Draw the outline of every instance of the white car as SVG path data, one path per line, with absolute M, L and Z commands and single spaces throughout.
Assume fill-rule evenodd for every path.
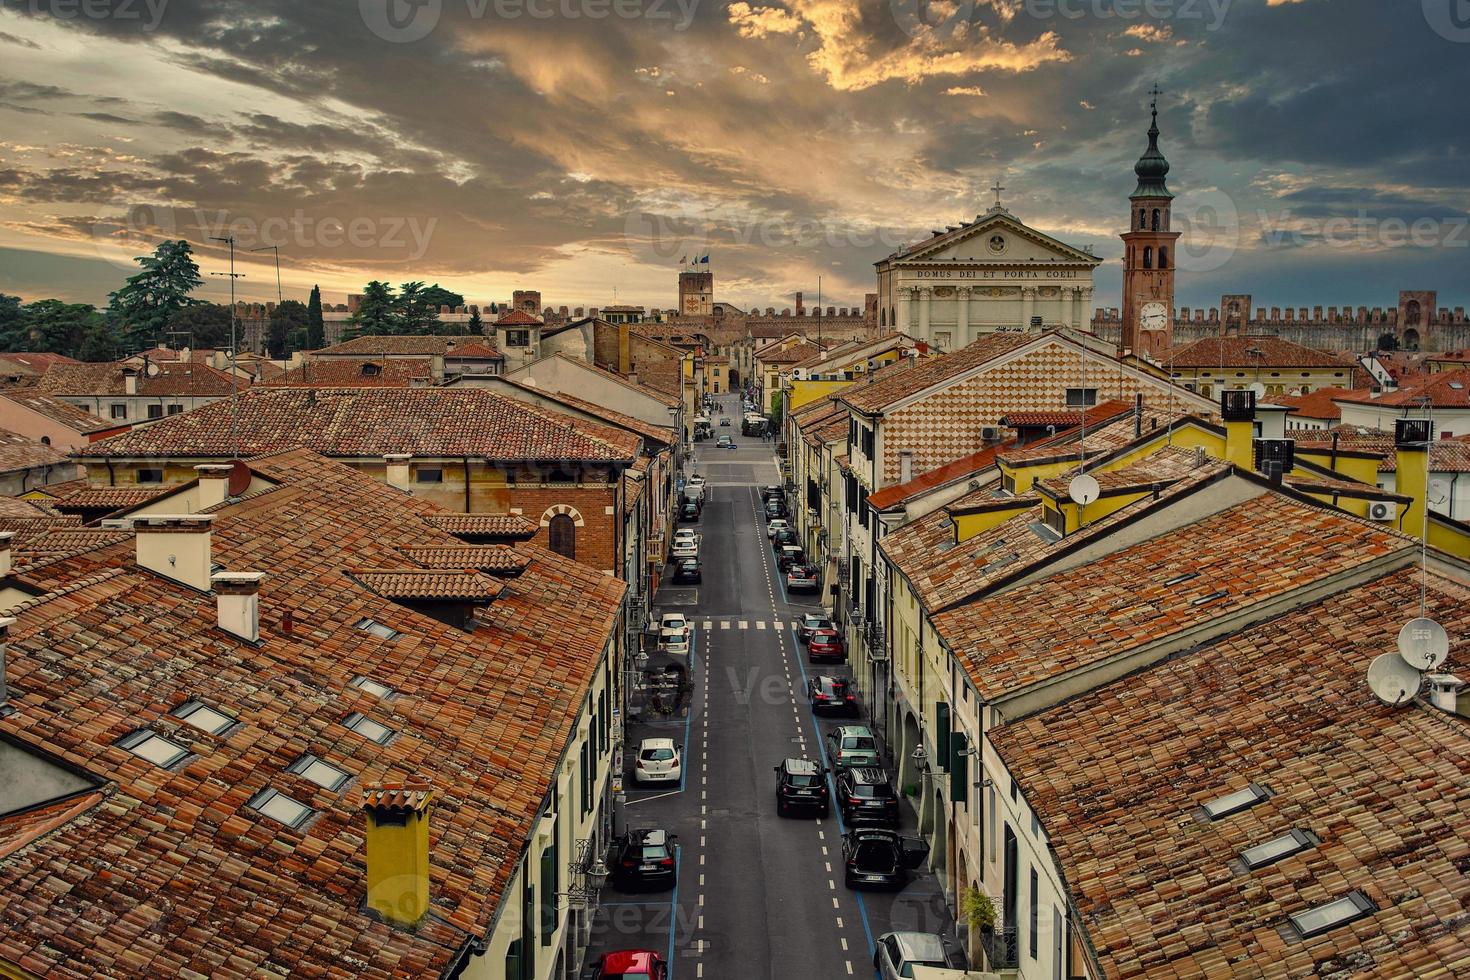
M 687 632 L 682 635 L 661 640 L 663 652 L 669 656 L 678 657 L 688 657 L 690 650 L 690 636 Z
M 680 639 L 687 640 L 690 629 L 688 620 L 683 614 L 673 613 L 663 614 L 660 623 L 660 643 L 666 643 L 673 639 Z
M 780 518 L 772 518 L 768 523 L 768 538 L 773 540 L 779 530 L 789 529 L 789 523 L 786 519 Z
M 686 480 L 685 490 L 696 492 L 699 496 L 703 501 L 706 487 L 706 479 L 701 475 L 695 474 Z
M 686 527 L 680 527 L 674 533 L 673 540 L 676 543 L 682 540 L 688 540 L 698 543 L 698 533 L 694 528 Z
M 635 764 L 634 780 L 636 784 L 659 783 L 678 783 L 681 778 L 681 746 L 677 746 L 671 738 L 647 738 L 640 742 Z
M 697 541 L 687 538 L 674 540 L 671 550 L 671 560 L 676 561 L 687 558 L 697 558 L 699 551 Z

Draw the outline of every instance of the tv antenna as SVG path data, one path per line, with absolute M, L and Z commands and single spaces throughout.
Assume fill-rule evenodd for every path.
M 230 263 L 230 271 L 226 273 L 215 272 L 210 274 L 217 276 L 228 277 L 230 281 L 230 342 L 229 359 L 230 369 L 229 376 L 232 387 L 231 406 L 231 442 L 233 454 L 239 457 L 238 426 L 238 377 L 236 371 L 236 349 L 237 345 L 235 280 L 246 277 L 235 271 L 235 248 L 236 242 L 233 236 L 223 237 L 211 236 L 210 240 L 226 243 L 229 247 Z

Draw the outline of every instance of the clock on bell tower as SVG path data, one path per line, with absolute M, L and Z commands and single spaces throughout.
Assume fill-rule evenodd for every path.
M 1130 197 L 1130 230 L 1121 236 L 1125 246 L 1122 308 L 1122 347 L 1139 355 L 1158 358 L 1172 346 L 1174 303 L 1175 243 L 1182 233 L 1171 230 L 1170 208 L 1173 197 L 1165 182 L 1170 166 L 1158 148 L 1157 101 L 1159 91 L 1156 85 L 1151 93 L 1151 122 L 1148 147 L 1134 167 L 1139 182 Z

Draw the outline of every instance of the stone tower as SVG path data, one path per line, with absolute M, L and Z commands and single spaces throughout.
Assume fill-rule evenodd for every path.
M 1121 236 L 1125 245 L 1122 303 L 1122 345 L 1137 354 L 1157 358 L 1173 344 L 1175 244 L 1181 233 L 1171 230 L 1171 204 L 1173 197 L 1165 182 L 1170 166 L 1158 148 L 1157 103 L 1158 90 L 1155 86 L 1150 106 L 1152 118 L 1148 146 L 1134 167 L 1139 182 L 1130 197 L 1130 230 Z
M 679 314 L 686 316 L 712 315 L 713 311 L 713 272 L 684 271 L 679 274 Z

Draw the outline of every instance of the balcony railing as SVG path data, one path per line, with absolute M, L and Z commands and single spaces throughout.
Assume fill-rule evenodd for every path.
M 1018 968 L 1019 954 L 1017 946 L 1017 933 L 1015 928 L 1006 928 L 981 933 L 981 945 L 986 957 L 988 969 L 994 971 Z

